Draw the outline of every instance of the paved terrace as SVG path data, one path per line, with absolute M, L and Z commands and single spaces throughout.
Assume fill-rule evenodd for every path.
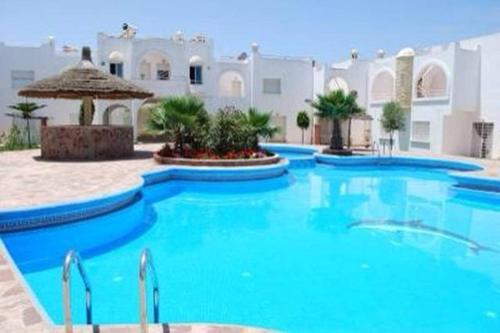
M 83 199 L 123 190 L 137 184 L 141 181 L 140 172 L 161 168 L 152 158 L 152 152 L 161 146 L 157 144 L 136 145 L 136 156 L 130 159 L 113 161 L 85 162 L 53 162 L 39 160 L 40 150 L 31 150 L 12 152 L 0 152 L 0 183 L 2 187 L 0 194 L 0 209 L 15 208 Z M 463 157 L 423 154 L 415 154 L 410 155 L 430 156 L 434 157 L 465 160 L 481 164 L 486 168 L 478 174 L 500 177 L 500 161 L 475 159 Z
M 152 152 L 158 149 L 159 145 L 149 145 L 136 145 L 136 156 L 128 160 L 89 162 L 51 162 L 38 160 L 39 150 L 32 150 L 0 153 L 0 183 L 2 187 L 0 194 L 0 209 L 13 208 L 83 199 L 93 196 L 98 196 L 126 189 L 141 182 L 140 172 L 161 168 L 152 160 Z M 0 332 L 14 333 L 31 332 L 58 333 L 63 331 L 62 326 L 53 326 L 41 312 L 2 244 L 0 242 Z M 193 325 L 152 325 L 149 332 L 194 333 L 201 332 L 250 333 L 265 332 L 264 330 L 233 326 L 202 324 Z M 431 155 L 435 157 L 465 160 L 481 164 L 486 168 L 478 174 L 500 177 L 500 161 L 480 160 L 461 157 Z M 74 332 L 83 333 L 96 331 L 104 333 L 130 333 L 139 331 L 139 325 L 125 325 L 121 326 L 103 326 L 97 330 L 90 327 L 78 327 Z

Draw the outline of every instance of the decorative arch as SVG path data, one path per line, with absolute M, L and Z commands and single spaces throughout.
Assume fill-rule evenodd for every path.
M 130 108 L 122 104 L 112 104 L 105 109 L 103 116 L 103 124 L 106 125 L 131 126 L 132 126 L 132 116 Z
M 136 126 L 138 135 L 138 139 L 142 141 L 154 141 L 155 136 L 150 134 L 147 129 L 147 123 L 149 119 L 152 108 L 156 106 L 161 102 L 162 98 L 160 97 L 153 97 L 145 100 L 138 110 L 137 115 L 137 119 Z
M 384 69 L 377 73 L 374 77 L 371 88 L 371 101 L 388 101 L 394 99 L 395 80 L 394 75 L 390 70 Z
M 194 56 L 190 57 L 189 62 L 190 65 L 200 65 L 200 66 L 204 64 L 203 58 L 201 56 L 197 55 L 192 55 Z
M 124 61 L 124 57 L 122 53 L 118 51 L 114 51 L 110 53 L 108 57 L 108 61 L 111 63 L 123 63 Z
M 432 62 L 422 67 L 422 68 L 417 76 L 415 84 L 415 94 L 416 98 L 429 98 L 444 97 L 448 95 L 448 75 L 445 66 L 436 62 Z
M 244 80 L 242 75 L 237 71 L 233 70 L 229 70 L 222 73 L 219 78 L 218 83 L 218 88 L 219 96 L 226 97 L 235 97 L 240 98 L 244 97 Z
M 337 90 L 342 90 L 346 93 L 350 92 L 349 91 L 349 87 L 345 79 L 344 79 L 340 77 L 336 76 L 337 77 L 333 77 L 329 80 L 327 88 L 329 92 Z
M 138 77 L 142 80 L 169 80 L 171 75 L 171 66 L 168 55 L 162 51 L 156 50 L 152 50 L 145 52 L 139 59 L 138 66 Z

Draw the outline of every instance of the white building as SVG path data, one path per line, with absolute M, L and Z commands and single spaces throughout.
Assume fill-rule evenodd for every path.
M 275 121 L 282 129 L 277 141 L 300 142 L 301 134 L 295 123 L 296 113 L 304 109 L 312 112 L 309 103 L 315 96 L 336 89 L 357 90 L 359 102 L 374 120 L 354 120 L 352 142 L 356 146 L 366 146 L 374 142 L 387 142 L 387 134 L 381 129 L 380 122 L 383 105 L 390 100 L 399 101 L 408 113 L 407 130 L 398 134 L 396 145 L 399 150 L 419 151 L 500 158 L 500 33 L 419 50 L 405 49 L 392 57 L 379 50 L 373 59 L 363 60 L 354 49 L 350 60 L 330 65 L 319 65 L 309 58 L 278 57 L 261 54 L 258 44 L 253 44 L 248 52 L 236 57 L 214 58 L 214 41 L 201 35 L 186 39 L 180 31 L 169 38 L 136 38 L 134 34 L 111 36 L 101 33 L 97 37 L 97 49 L 93 55 L 95 64 L 103 70 L 132 81 L 155 93 L 155 97 L 147 101 L 97 101 L 94 123 L 129 124 L 134 126 L 136 136 L 140 140 L 149 139 L 144 130 L 150 106 L 160 98 L 173 95 L 192 94 L 202 97 L 210 113 L 226 106 L 234 106 L 243 110 L 253 106 L 262 110 L 273 111 Z M 79 53 L 58 53 L 52 39 L 39 47 L 13 47 L 0 44 L 0 132 L 6 130 L 13 121 L 3 115 L 8 112 L 7 105 L 22 101 L 17 95 L 18 88 L 31 81 L 55 74 L 79 61 Z M 49 116 L 49 124 L 78 123 L 79 103 L 74 101 L 39 101 L 49 106 L 38 113 Z M 310 129 L 306 136 L 308 143 L 314 138 L 328 144 L 330 123 L 315 120 L 316 128 L 314 137 Z
M 329 68 L 315 68 L 315 93 L 327 92 L 333 88 L 358 91 L 360 104 L 366 108 L 368 114 L 372 116 L 371 134 L 374 141 L 387 143 L 389 137 L 380 126 L 383 105 L 389 101 L 395 100 L 401 103 L 408 113 L 407 129 L 396 137 L 396 147 L 404 151 L 429 151 L 437 153 L 500 158 L 500 33 L 423 49 L 404 49 L 394 56 L 385 56 L 384 50 L 379 50 L 372 60 L 359 60 L 357 53 L 348 61 L 333 65 Z
M 279 141 L 300 142 L 301 134 L 295 123 L 295 113 L 310 107 L 307 101 L 313 99 L 313 59 L 270 56 L 261 54 L 257 44 L 252 44 L 250 54 L 243 53 L 238 57 L 226 57 L 215 60 L 213 40 L 200 35 L 187 39 L 179 31 L 170 38 L 135 38 L 135 36 L 110 36 L 99 32 L 97 39 L 97 50 L 93 55 L 93 61 L 100 69 L 129 80 L 155 93 L 154 98 L 146 101 L 97 101 L 94 124 L 125 124 L 134 126 L 136 136 L 141 140 L 147 140 L 148 136 L 145 132 L 145 124 L 151 104 L 166 96 L 190 94 L 198 96 L 204 100 L 207 110 L 213 112 L 226 106 L 232 106 L 245 110 L 251 107 L 273 112 L 274 120 L 281 129 L 281 133 L 274 139 Z M 0 100 L 0 110 L 4 111 L 0 117 L 0 131 L 5 130 L 10 126 L 11 119 L 2 116 L 7 111 L 6 105 L 21 101 L 16 95 L 19 87 L 34 80 L 58 73 L 68 65 L 79 61 L 79 55 L 60 55 L 55 50 L 53 41 L 36 48 L 19 48 L 0 45 L 0 77 L 2 82 Z M 79 107 L 77 102 L 65 101 L 41 101 L 49 106 L 38 113 L 50 117 L 49 124 L 65 124 L 78 122 Z M 22 74 L 22 82 L 17 79 L 18 74 Z M 10 61 L 2 61 L 6 55 Z

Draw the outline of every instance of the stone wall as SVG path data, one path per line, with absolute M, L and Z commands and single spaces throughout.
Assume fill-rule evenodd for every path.
M 48 126 L 42 128 L 41 147 L 42 159 L 59 160 L 98 160 L 122 158 L 132 156 L 134 151 L 133 130 L 132 126 L 86 126 L 66 125 L 64 126 Z

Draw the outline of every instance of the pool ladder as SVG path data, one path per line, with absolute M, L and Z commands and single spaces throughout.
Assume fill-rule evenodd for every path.
M 146 248 L 143 251 L 140 258 L 139 277 L 140 308 L 140 324 L 142 333 L 147 333 L 148 331 L 147 311 L 146 286 L 146 280 L 148 271 L 152 274 L 153 292 L 153 303 L 154 319 L 154 323 L 159 323 L 159 292 L 158 281 L 156 272 L 151 255 L 150 250 Z
M 70 250 L 64 258 L 62 281 L 63 289 L 64 323 L 66 333 L 73 333 L 73 327 L 71 309 L 71 270 L 72 264 L 76 264 L 80 275 L 83 281 L 85 289 L 86 321 L 87 326 L 92 324 L 92 292 L 90 282 L 88 278 L 81 259 L 77 251 Z M 140 321 L 141 333 L 148 333 L 146 286 L 146 279 L 149 271 L 151 275 L 153 286 L 153 297 L 154 323 L 159 323 L 159 290 L 158 281 L 150 250 L 146 248 L 142 251 L 140 259 L 139 272 Z
M 66 333 L 72 333 L 73 329 L 71 309 L 71 269 L 72 264 L 76 264 L 79 272 L 84 284 L 85 288 L 86 321 L 87 325 L 92 325 L 92 297 L 91 286 L 79 254 L 75 250 L 70 250 L 67 254 L 64 261 L 63 268 L 62 282 L 63 288 L 64 323 Z

